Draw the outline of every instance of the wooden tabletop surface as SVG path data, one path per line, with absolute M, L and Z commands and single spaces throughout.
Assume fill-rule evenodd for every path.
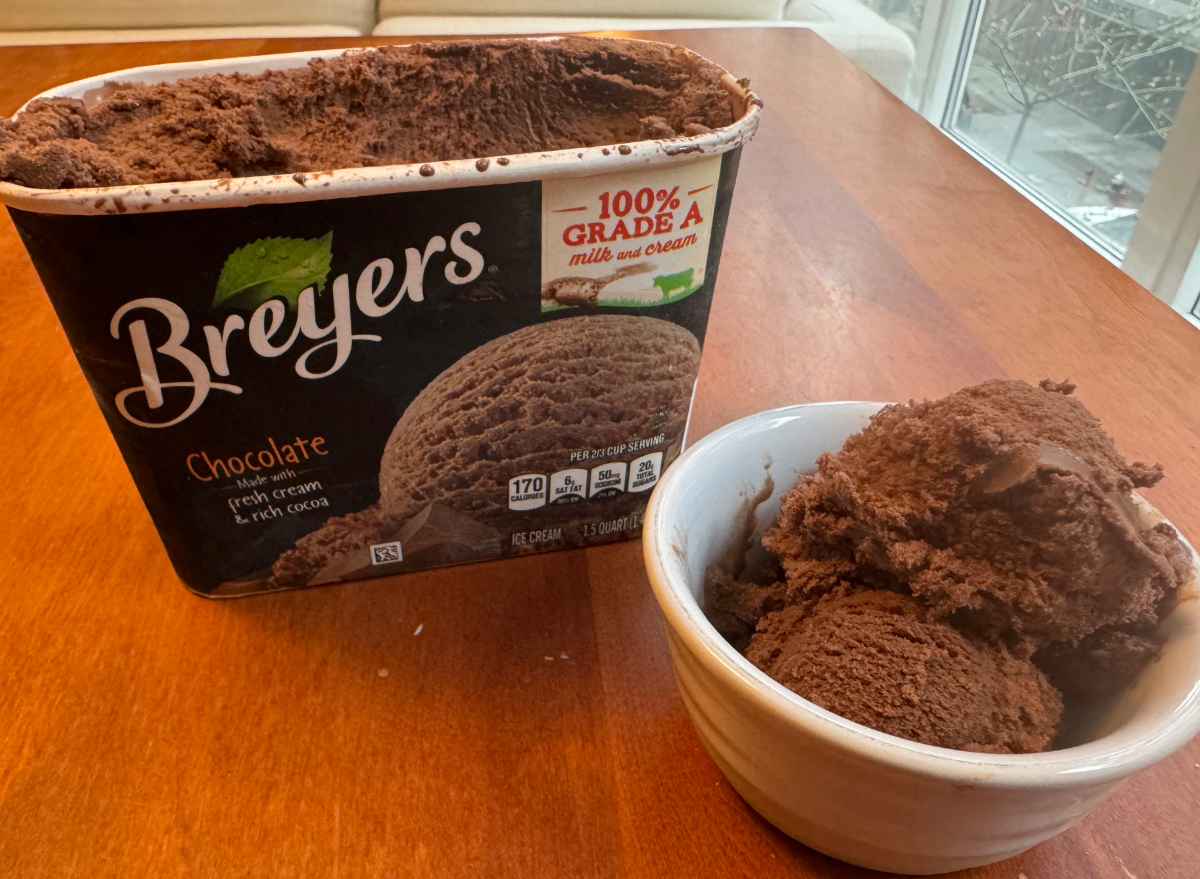
M 0 877 L 492 877 L 856 877 L 875 875 L 824 857 L 775 831 L 743 803 L 702 749 L 676 692 L 660 620 L 635 542 L 226 602 L 194 598 L 179 584 L 8 217 L 0 221 L 0 524 Z M 1165 463 L 1168 477 L 1150 498 L 1194 540 L 1200 536 L 1200 332 L 1052 221 L 809 31 L 742 29 L 652 34 L 690 46 L 752 82 L 766 104 L 759 135 L 744 151 L 696 395 L 691 439 L 761 409 L 810 400 L 930 398 L 993 376 L 1071 378 L 1127 456 Z M 1008 862 L 955 875 L 993 879 L 1191 879 L 1200 874 L 1200 739 L 1135 778 L 1080 826 Z M 0 113 L 10 114 L 29 96 L 59 83 L 135 65 L 344 45 L 357 41 L 275 40 L 0 49 Z

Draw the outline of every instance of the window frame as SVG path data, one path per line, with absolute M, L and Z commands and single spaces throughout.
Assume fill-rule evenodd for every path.
M 1154 173 L 1128 248 L 1122 252 L 1084 226 L 1014 173 L 958 135 L 952 128 L 974 52 L 986 0 L 928 0 L 917 36 L 914 73 L 904 100 L 950 139 L 1105 258 L 1126 270 L 1133 277 L 1200 327 L 1200 320 L 1190 311 L 1200 305 L 1200 148 L 1185 149 L 1183 143 L 1200 143 L 1200 61 L 1196 64 L 1172 128 L 1177 148 L 1171 149 L 1171 138 Z M 1180 199 L 1163 191 L 1163 187 L 1177 186 L 1182 180 L 1192 194 L 1185 210 L 1180 208 Z

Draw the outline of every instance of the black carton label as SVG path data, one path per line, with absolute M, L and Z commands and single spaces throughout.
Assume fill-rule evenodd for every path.
M 711 193 L 701 163 L 580 178 L 566 187 L 535 182 L 233 208 L 85 217 L 10 211 L 178 573 L 191 589 L 209 595 L 248 594 L 636 536 L 649 492 L 681 447 L 736 171 L 736 151 L 710 161 Z M 600 214 L 600 204 L 558 205 L 592 191 L 607 198 L 609 220 L 579 221 L 632 272 L 604 268 L 604 250 L 573 245 L 580 233 L 570 214 Z M 546 295 L 611 277 L 616 296 Z

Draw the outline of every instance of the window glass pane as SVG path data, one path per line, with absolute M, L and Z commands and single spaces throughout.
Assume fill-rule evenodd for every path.
M 864 4 L 870 8 L 890 23 L 904 32 L 916 44 L 918 40 L 925 9 L 926 0 L 863 0 Z
M 920 112 L 920 99 L 928 72 L 927 68 L 930 58 L 931 43 L 935 38 L 937 13 L 927 16 L 927 5 L 936 8 L 941 0 L 861 0 L 865 5 L 903 33 L 912 43 L 915 53 L 914 63 L 903 92 L 896 94 Z
M 949 122 L 952 131 L 1066 215 L 1067 219 L 1117 255 L 1123 255 L 1200 47 L 1200 0 L 983 0 L 975 45 Z

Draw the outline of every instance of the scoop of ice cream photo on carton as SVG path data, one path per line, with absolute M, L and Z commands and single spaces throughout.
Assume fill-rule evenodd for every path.
M 648 496 L 682 447 L 742 145 L 756 130 L 761 104 L 745 83 L 684 48 L 636 40 L 566 37 L 448 42 L 141 67 L 51 89 L 0 123 L 0 191 L 177 571 L 189 589 L 212 598 L 238 596 L 624 539 L 639 536 Z

